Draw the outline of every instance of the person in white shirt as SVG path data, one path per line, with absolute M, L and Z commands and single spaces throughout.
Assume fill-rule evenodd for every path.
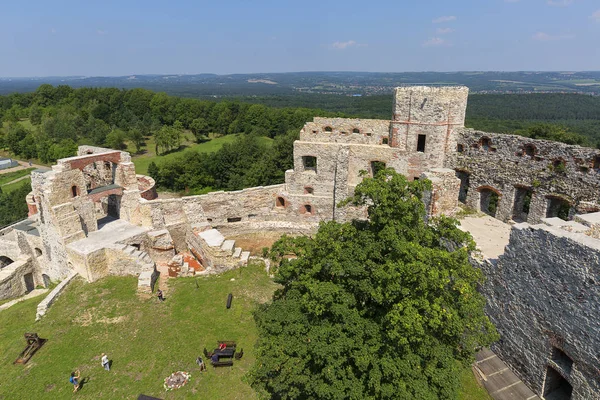
M 101 363 L 105 370 L 110 371 L 110 365 L 109 360 L 106 354 L 104 353 L 102 353 Z

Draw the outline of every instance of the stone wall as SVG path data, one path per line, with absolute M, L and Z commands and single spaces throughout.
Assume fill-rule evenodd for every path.
M 568 232 L 554 227 L 539 225 L 534 226 L 524 223 L 514 226 L 505 254 L 500 256 L 497 263 L 484 262 L 482 268 L 487 278 L 482 290 L 487 300 L 486 312 L 499 331 L 501 339 L 493 348 L 537 394 L 543 395 L 544 388 L 551 384 L 553 372 L 546 377 L 549 366 L 567 380 L 573 387 L 573 400 L 584 400 L 599 399 L 600 387 L 600 267 L 600 241 L 579 233 Z
M 27 274 L 33 274 L 34 286 L 41 285 L 41 277 L 36 272 L 31 258 L 23 258 L 16 259 L 15 261 L 6 267 L 0 270 L 0 300 L 4 300 L 21 296 L 27 293 L 27 289 L 25 284 L 24 277 Z
M 534 140 L 520 136 L 488 133 L 467 129 L 459 131 L 457 152 L 446 160 L 446 167 L 458 170 L 464 186 L 468 175 L 468 190 L 466 194 L 466 203 L 475 209 L 486 211 L 486 196 L 491 192 L 497 192 L 499 199 L 496 212 L 490 214 L 503 221 L 511 219 L 539 224 L 541 218 L 557 216 L 559 204 L 567 205 L 569 216 L 579 213 L 594 212 L 600 210 L 600 151 L 595 149 L 573 146 L 545 140 Z M 523 212 L 523 197 L 530 191 L 529 213 Z

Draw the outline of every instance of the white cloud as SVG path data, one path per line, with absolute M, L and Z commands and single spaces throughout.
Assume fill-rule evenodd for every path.
M 342 49 L 342 50 L 353 46 L 357 46 L 358 44 L 357 42 L 353 40 L 348 40 L 350 41 L 342 42 L 334 42 L 332 45 L 333 48 L 338 49 Z
M 575 37 L 575 35 L 571 34 L 567 34 L 553 35 L 543 32 L 536 32 L 531 38 L 537 41 L 553 41 L 560 40 L 571 39 Z
M 434 37 L 428 40 L 423 43 L 423 46 L 426 47 L 442 46 L 447 44 L 447 42 L 445 39 L 438 37 Z
M 596 11 L 589 17 L 592 19 L 596 21 L 596 22 L 600 22 L 600 9 Z
M 455 29 L 451 28 L 439 28 L 436 30 L 437 34 L 443 35 L 448 34 L 455 32 Z
M 107 33 L 107 31 L 101 30 L 97 30 L 97 34 L 100 35 L 106 35 Z
M 547 4 L 553 6 L 563 7 L 568 6 L 574 2 L 574 0 L 547 0 Z
M 435 24 L 454 21 L 458 18 L 455 16 L 441 16 L 441 17 L 434 19 L 432 22 Z

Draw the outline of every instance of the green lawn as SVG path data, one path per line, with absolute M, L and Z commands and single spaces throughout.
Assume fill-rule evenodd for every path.
M 193 278 L 182 278 L 170 281 L 171 288 L 166 294 L 166 302 L 160 303 L 155 297 L 142 299 L 136 293 L 137 281 L 135 277 L 110 277 L 90 285 L 78 279 L 60 297 L 42 321 L 34 323 L 36 306 L 40 298 L 22 302 L 0 313 L 0 399 L 59 399 L 72 397 L 72 386 L 68 381 L 69 372 L 78 368 L 83 376 L 90 379 L 76 396 L 81 399 L 135 399 L 141 393 L 165 399 L 252 399 L 257 397 L 243 378 L 255 360 L 253 345 L 258 337 L 251 312 L 258 303 L 269 299 L 275 287 L 260 265 L 229 272 L 218 277 L 198 278 L 198 289 Z M 244 357 L 231 368 L 209 369 L 201 374 L 194 361 L 204 347 L 214 348 L 218 339 L 236 340 L 244 350 Z M 48 341 L 26 366 L 11 364 L 26 345 L 22 335 L 26 332 L 36 332 Z M 164 392 L 163 379 L 179 369 L 192 373 L 191 381 L 178 391 Z M 113 369 L 109 372 L 102 370 L 99 356 L 105 351 L 113 361 Z M 225 308 L 227 293 L 234 293 L 232 309 Z
M 193 142 L 189 134 L 186 133 L 184 143 L 181 150 L 158 156 L 155 153 L 154 137 L 149 137 L 146 141 L 145 149 L 147 153 L 137 156 L 133 156 L 132 159 L 136 168 L 136 173 L 141 174 L 147 174 L 148 165 L 152 162 L 159 163 L 164 160 L 175 158 L 186 152 L 193 151 L 204 153 L 210 153 L 219 150 L 224 144 L 233 142 L 240 134 L 229 135 L 217 137 L 203 143 L 197 143 Z M 267 137 L 260 137 L 265 144 L 271 144 L 273 140 Z M 135 155 L 135 150 L 129 143 L 127 151 Z
M 23 185 L 27 185 L 27 186 L 31 187 L 31 178 L 29 177 L 27 178 L 11 184 L 2 185 L 1 188 L 4 194 L 5 193 L 9 193 L 17 189 Z
M 255 361 L 254 346 L 258 336 L 251 312 L 259 304 L 269 300 L 276 286 L 267 276 L 261 263 L 214 277 L 170 279 L 165 302 L 161 304 L 155 297 L 141 298 L 136 293 L 136 277 L 109 277 L 89 285 L 79 278 L 70 285 L 40 322 L 34 322 L 36 307 L 42 297 L 24 301 L 0 313 L 0 399 L 60 399 L 73 397 L 68 377 L 72 370 L 79 369 L 86 382 L 76 397 L 82 399 L 135 399 L 141 393 L 165 399 L 256 399 L 256 394 L 243 378 Z M 237 341 L 244 350 L 244 357 L 231 368 L 216 369 L 209 367 L 207 372 L 200 373 L 194 361 L 204 347 L 213 348 L 219 339 Z M 49 341 L 25 366 L 11 364 L 26 345 L 22 335 L 26 332 L 35 332 Z M 490 399 L 477 384 L 470 370 L 466 369 L 461 377 L 464 388 L 460 396 L 462 400 Z M 192 376 L 191 381 L 181 389 L 165 393 L 163 379 L 177 370 L 189 371 Z M 109 372 L 102 370 L 99 355 L 105 351 L 113 361 L 113 369 Z M 227 311 L 225 306 L 228 292 L 233 294 L 233 307 Z
M 4 174 L 0 173 L 0 185 L 3 185 L 14 180 L 19 178 L 30 174 L 32 170 L 36 169 L 34 168 L 29 168 L 21 170 Z

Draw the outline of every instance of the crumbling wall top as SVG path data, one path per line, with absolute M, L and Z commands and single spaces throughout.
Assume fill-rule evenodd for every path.
M 417 124 L 444 125 L 464 126 L 465 115 L 469 90 L 466 86 L 445 86 L 441 87 L 421 86 L 408 86 L 404 87 L 397 87 L 394 93 L 393 120 L 400 123 Z

